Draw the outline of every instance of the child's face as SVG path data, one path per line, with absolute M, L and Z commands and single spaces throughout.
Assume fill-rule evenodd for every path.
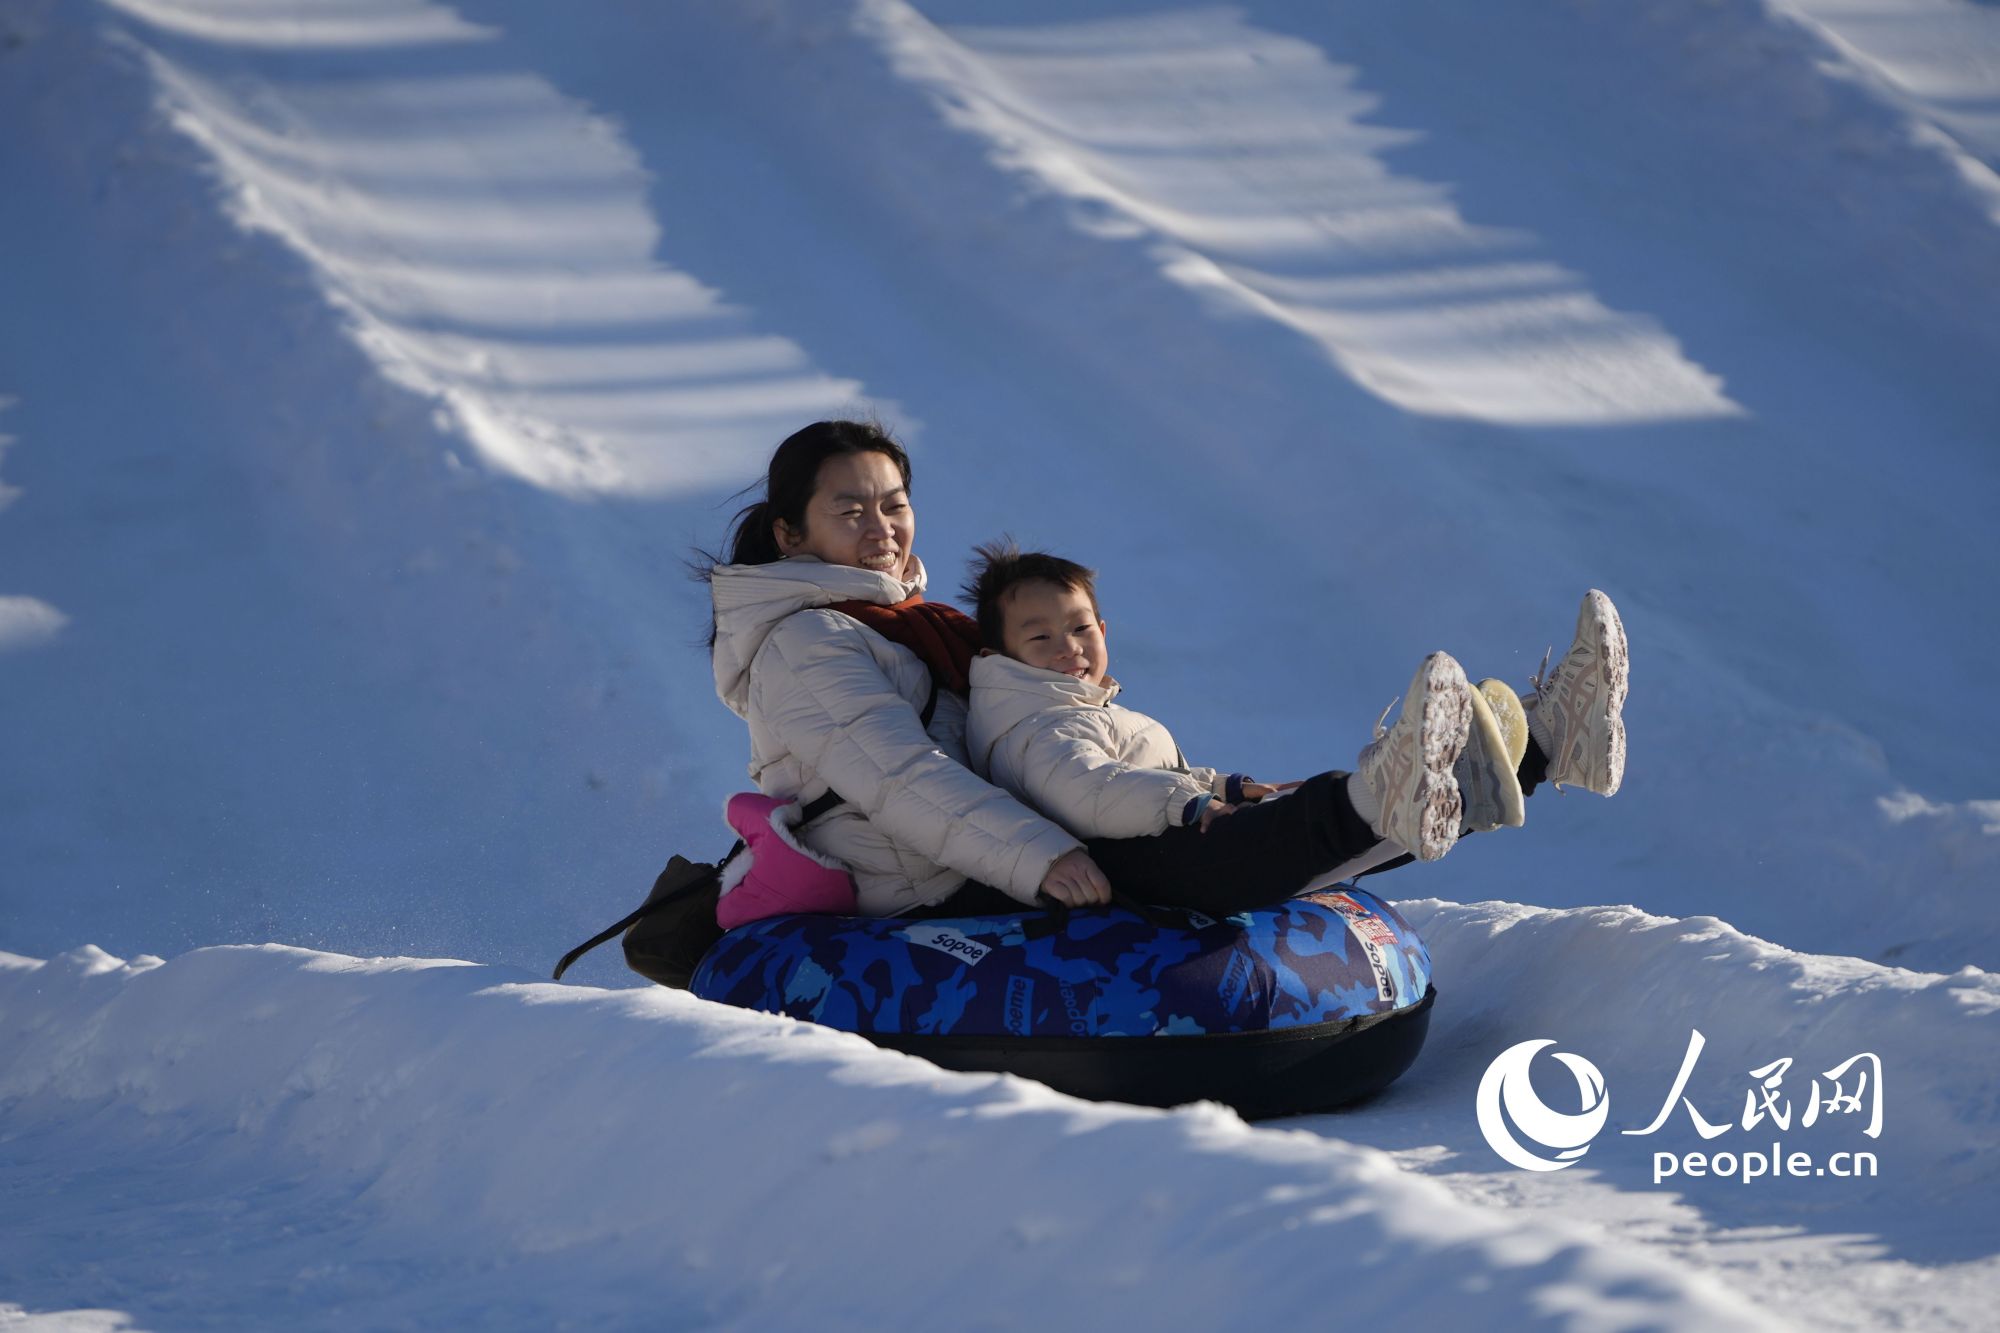
M 1004 594 L 1001 605 L 1004 619 L 1003 650 L 1007 655 L 1029 665 L 1066 674 L 1092 684 L 1101 684 L 1108 668 L 1104 623 L 1086 592 L 1035 579 L 1015 585 Z

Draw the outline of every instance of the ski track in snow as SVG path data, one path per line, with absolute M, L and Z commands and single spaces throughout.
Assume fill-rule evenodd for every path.
M 900 4 L 881 4 L 870 13 L 904 78 L 938 89 L 954 124 L 995 144 L 997 164 L 1026 174 L 1095 215 L 1099 235 L 1157 237 L 1151 254 L 1170 279 L 1296 329 L 1320 344 L 1350 378 L 1397 406 L 1416 413 L 1527 425 L 1577 425 L 1733 415 L 1741 411 L 1650 322 L 1606 309 L 1582 282 L 1540 253 L 1532 238 L 1470 224 L 1438 184 L 1397 175 L 1383 157 L 1411 134 L 1369 122 L 1380 101 L 1355 88 L 1357 73 L 1304 42 L 1255 29 L 1232 9 L 1198 9 L 1130 20 L 987 28 L 957 25 L 944 35 Z
M 1970 444 L 1992 422 L 2000 42 L 1991 6 L 1801 0 L 1559 7 L 1533 14 L 1137 5 L 780 4 L 565 16 L 517 3 L 112 0 L 88 13 L 20 0 L 0 9 L 0 60 L 44 145 L 35 194 L 108 217 L 74 239 L 78 260 L 143 243 L 174 266 L 230 228 L 263 244 L 201 275 L 61 290 L 101 320 L 171 311 L 188 400 L 145 380 L 143 334 L 106 331 L 88 352 L 155 418 L 211 421 L 217 440 L 178 444 L 186 497 L 216 491 L 239 530 L 101 557 L 190 591 L 175 600 L 43 558 L 0 587 L 0 665 L 34 697 L 108 700 L 133 688 L 114 663 L 295 642 L 215 675 L 260 718 L 333 632 L 372 682 L 324 736 L 357 736 L 354 761 L 221 799 L 212 767 L 327 752 L 191 694 L 200 726 L 120 737 L 160 790 L 112 796 L 115 767 L 68 757 L 52 790 L 6 779 L 36 860 L 5 872 L 0 924 L 49 937 L 126 900 L 95 878 L 61 906 L 70 847 L 120 843 L 128 877 L 234 798 L 275 847 L 342 831 L 397 830 L 315 883 L 290 859 L 223 861 L 133 920 L 176 944 L 253 931 L 377 949 L 407 890 L 425 943 L 477 933 L 512 960 L 621 911 L 633 866 L 598 852 L 612 826 L 689 827 L 741 758 L 677 632 L 644 626 L 677 530 L 713 540 L 719 498 L 793 425 L 884 391 L 907 403 L 934 534 L 1020 525 L 1105 566 L 1122 653 L 1196 757 L 1228 744 L 1307 771 L 1360 697 L 1447 630 L 1493 662 L 1592 581 L 1614 588 L 1645 650 L 1633 732 L 1650 756 L 1617 804 L 1537 799 L 1535 838 L 1485 839 L 1406 891 L 1548 903 L 1415 901 L 1443 992 L 1425 1057 L 1387 1097 L 1345 1115 L 1249 1130 L 1223 1112 L 1092 1109 L 1014 1081 L 947 1076 L 840 1037 L 667 994 L 545 987 L 493 968 L 256 948 L 121 963 L 92 949 L 0 970 L 0 1178 L 0 1326 L 83 1328 L 390 1324 L 653 1324 L 663 1306 L 724 1326 L 976 1323 L 959 1304 L 999 1254 L 1034 1262 L 1037 1282 L 990 1323 L 1147 1321 L 1182 1328 L 1323 1313 L 1327 1254 L 1364 1273 L 1356 1315 L 1477 1325 L 1979 1327 L 1996 1291 L 1994 1018 L 2000 950 L 1998 770 L 1937 740 L 1972 721 L 1990 653 L 1993 469 Z M 1703 1147 L 1679 1116 L 1654 1140 L 1604 1136 L 1575 1169 L 1539 1176 L 1498 1166 L 1472 1120 L 1480 1071 L 1506 1045 L 1546 1037 L 1604 1070 L 1618 1129 L 1645 1119 L 1697 1027 L 1709 1041 L 1690 1100 L 1724 1122 L 1768 1060 L 1797 1057 L 1788 1088 L 1865 1047 L 1883 1057 L 1888 1117 L 1875 1181 L 1651 1184 L 1651 1151 Z M 161 455 L 91 439 L 113 466 L 49 464 L 89 379 L 18 340 L 0 518 L 9 553 L 156 505 Z M 396 860 L 445 818 L 454 836 L 500 809 L 574 867 L 472 925 L 462 856 Z M 210 175 L 159 222 L 142 191 L 192 176 L 189 160 L 47 83 L 87 67 L 115 108 L 141 89 Z M 1215 695 L 1302 585 L 1381 635 L 1296 625 L 1255 701 Z M 1196 530 L 1300 581 L 1248 600 L 1228 560 L 1168 596 L 1139 576 L 1186 551 L 1157 530 Z M 472 734 L 481 765 L 585 762 L 626 804 L 455 777 Z M 1073 468 L 1074 495 L 976 461 L 1027 439 Z M 387 791 L 342 810 L 396 744 L 439 809 Z M 1147 522 L 1107 528 L 1097 496 L 1143 468 Z M 263 587 L 216 575 L 275 534 L 294 548 Z M 292 418 L 191 407 L 208 385 L 248 402 L 266 385 Z M 1192 646 L 1174 628 L 1186 605 L 1214 605 L 1224 633 Z M 1331 494 L 1345 541 L 1335 578 L 1313 569 Z M 318 425 L 336 461 L 263 461 Z M 189 706 L 171 692 L 115 716 L 126 733 Z M 482 891 L 531 857 L 479 847 Z M 1787 1146 L 1861 1145 L 1843 1122 Z
M 1893 6 L 1858 3 L 1854 0 L 1773 0 L 1772 8 L 1803 23 L 1834 48 L 1877 95 L 1902 106 L 1941 133 L 1923 138 L 1947 157 L 1972 159 L 1960 163 L 1969 183 L 1992 199 L 1996 221 L 2000 216 L 2000 126 L 2000 70 L 1991 53 L 2000 42 L 2000 11 L 1980 0 L 1906 0 Z
M 588 493 L 652 493 L 735 478 L 742 457 L 806 419 L 847 406 L 860 386 L 828 378 L 785 339 L 768 335 L 697 282 L 654 261 L 659 231 L 644 203 L 645 173 L 614 128 L 562 96 L 544 80 L 485 56 L 485 33 L 442 7 L 406 3 L 365 20 L 323 0 L 285 0 L 257 9 L 111 0 L 112 8 L 196 41 L 142 50 L 171 122 L 208 150 L 231 189 L 231 209 L 246 230 L 271 232 L 309 262 L 362 345 L 391 380 L 438 400 L 491 465 L 542 487 Z M 275 49 L 286 54 L 282 83 L 259 74 L 255 57 Z M 390 72 L 410 47 L 436 55 L 409 77 Z

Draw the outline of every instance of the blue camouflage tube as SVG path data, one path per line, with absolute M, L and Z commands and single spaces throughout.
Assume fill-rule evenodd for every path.
M 1079 910 L 1062 918 L 1031 912 L 934 919 L 786 916 L 755 922 L 727 934 L 703 957 L 690 989 L 703 998 L 821 1023 L 957 1067 L 1017 1071 L 1084 1095 L 1167 1104 L 1207 1096 L 1265 1115 L 1332 1106 L 1381 1090 L 1413 1060 L 1427 1022 L 1432 988 L 1431 961 L 1421 938 L 1391 906 L 1362 889 L 1339 886 L 1225 918 L 1172 908 Z M 1289 1089 L 1271 1085 L 1274 1061 L 1288 1071 L 1311 1065 L 1310 1085 Z M 1330 1050 L 1365 1035 L 1369 1038 L 1336 1060 Z

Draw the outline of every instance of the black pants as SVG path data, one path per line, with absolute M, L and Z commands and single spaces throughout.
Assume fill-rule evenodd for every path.
M 1288 796 L 1240 806 L 1231 814 L 1212 821 L 1206 833 L 1194 825 L 1144 837 L 1088 839 L 1083 846 L 1116 890 L 1144 901 L 1225 915 L 1283 901 L 1312 880 L 1376 846 L 1382 840 L 1354 809 L 1346 793 L 1347 772 L 1332 771 L 1310 778 Z M 923 916 L 969 915 L 1019 910 L 1019 904 L 997 888 L 970 881 L 947 898 L 918 912 Z M 1518 772 L 1525 796 L 1547 778 L 1547 758 L 1532 740 Z M 1407 853 L 1376 869 L 1392 869 L 1415 859 Z
M 1346 791 L 1347 773 L 1335 771 L 1316 775 L 1286 796 L 1240 806 L 1231 814 L 1215 819 L 1205 832 L 1198 826 L 1175 827 L 1152 837 L 1087 839 L 1085 849 L 1117 890 L 1148 902 L 1227 914 L 1282 901 L 1319 876 L 1376 846 L 1382 840 L 1354 810 Z
M 1347 773 L 1327 772 L 1308 780 L 1287 796 L 1239 806 L 1232 814 L 1214 820 L 1205 833 L 1197 826 L 1172 828 L 1153 836 L 1087 839 L 1083 847 L 1118 892 L 1154 904 L 1189 907 L 1220 916 L 1281 901 L 1313 879 L 1375 846 L 1381 840 L 1353 808 L 1346 794 Z M 992 886 L 970 881 L 947 898 L 916 913 L 922 916 L 956 916 L 1021 910 L 1018 903 Z

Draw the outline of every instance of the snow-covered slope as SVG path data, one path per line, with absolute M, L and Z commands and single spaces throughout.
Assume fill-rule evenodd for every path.
M 1953 743 L 1995 642 L 1977 606 L 1997 561 L 1982 431 L 2000 414 L 1985 307 L 2000 261 L 1983 169 L 1856 79 L 1834 78 L 1812 34 L 1753 5 L 1631 18 L 1336 10 L 1295 33 L 1291 9 L 1019 14 L 1005 28 L 941 26 L 903 5 L 595 11 L 584 25 L 539 7 L 387 5 L 358 30 L 338 7 L 150 5 L 16 17 L 11 156 L 10 246 L 38 257 L 9 327 L 8 594 L 69 623 L 7 664 L 34 764 L 4 808 L 20 882 L 62 889 L 19 947 L 159 948 L 285 934 L 319 946 L 467 953 L 525 965 L 620 906 L 673 846 L 700 847 L 741 755 L 700 671 L 701 604 L 677 562 L 723 528 L 727 497 L 783 427 L 839 405 L 882 406 L 914 436 L 932 566 L 1004 528 L 1103 565 L 1124 677 L 1199 755 L 1284 775 L 1343 763 L 1420 652 L 1445 645 L 1475 670 L 1524 679 L 1589 583 L 1614 592 L 1642 646 L 1629 796 L 1446 863 L 1427 891 L 1712 913 L 1798 946 L 1946 967 L 1993 959 L 1996 765 L 1986 748 Z M 1063 460 L 1067 486 L 1038 485 L 1018 458 Z M 1098 502 L 1144 476 L 1128 520 Z M 1910 907 L 1886 933 L 1875 905 L 1888 892 Z M 1817 910 L 1802 918 L 1787 889 L 1811 882 Z
M 752 1327 L 814 1290 L 858 1326 L 918 1308 L 840 1273 L 867 1254 L 787 1243 L 788 1276 L 654 1272 L 657 1236 L 712 1256 L 755 1243 L 754 1211 L 837 1205 L 808 1145 L 880 1142 L 879 1119 L 951 1156 L 994 1153 L 1013 1196 L 950 1214 L 1047 1254 L 1045 1320 L 1114 1271 L 1152 1279 L 1159 1317 L 1212 1325 L 1191 1292 L 1238 1291 L 1196 1216 L 1254 1216 L 1281 1249 L 1288 1222 L 1373 1228 L 1417 1257 L 1364 1264 L 1385 1297 L 1464 1320 L 1463 1293 L 1489 1278 L 1521 1319 L 1708 1323 L 1738 1299 L 1839 1324 L 1976 1322 L 1997 1289 L 1979 1191 L 1993 1182 L 1992 968 L 2000 958 L 2000 787 L 1984 668 L 1995 657 L 2000 323 L 2000 37 L 1992 7 L 1949 0 L 1337 5 L 768 0 L 672 6 L 305 0 L 0 0 L 0 936 L 0 948 L 57 961 L 9 974 L 4 1171 L 46 1194 L 94 1162 L 61 1211 L 12 1209 L 2 1302 L 227 1322 L 271 1313 L 319 1282 L 374 1323 L 470 1317 L 487 1246 L 522 1258 L 506 1300 L 532 1313 L 626 1309 L 590 1283 L 542 1295 L 582 1236 L 608 1237 L 600 1271 Z M 1521 683 L 1592 584 L 1616 596 L 1635 641 L 1631 774 L 1619 799 L 1537 795 L 1528 826 L 1396 877 L 1435 946 L 1443 999 L 1425 1060 L 1377 1106 L 1312 1127 L 1362 1148 L 1243 1131 L 1212 1115 L 1130 1116 L 989 1088 L 674 997 L 515 989 L 499 974 L 220 949 L 130 970 L 99 958 L 258 942 L 534 969 L 631 905 L 669 851 L 719 851 L 714 809 L 741 778 L 743 738 L 707 684 L 702 591 L 683 576 L 777 437 L 818 414 L 876 409 L 904 431 L 918 460 L 919 549 L 946 584 L 964 550 L 1003 529 L 1101 566 L 1120 679 L 1200 759 L 1285 778 L 1344 763 L 1425 650 Z M 1658 1100 L 1694 1027 L 1718 1116 L 1765 1061 L 1882 1054 L 1890 1109 L 1876 1182 L 1653 1185 L 1631 1143 L 1547 1178 L 1498 1165 L 1471 1118 L 1479 1072 L 1507 1044 L 1550 1037 Z M 724 1086 L 758 1113 L 714 1130 L 748 1159 L 781 1140 L 768 1189 L 722 1221 L 615 1177 L 617 1124 L 702 1125 Z M 575 1108 L 499 1114 L 430 1175 L 392 1172 L 386 1141 L 499 1096 L 445 1035 L 461 1022 L 490 1043 L 581 1059 Z M 1025 1209 L 1081 1171 L 1060 1152 L 1086 1126 L 1125 1266 L 1085 1266 Z M 945 1190 L 921 1154 L 870 1149 L 866 1216 L 880 1223 Z M 483 1161 L 540 1149 L 546 1122 L 580 1143 L 459 1228 Z M 163 1024 L 240 1061 L 133 1106 L 180 1057 Z M 211 1238 L 182 1305 L 147 1252 L 189 1227 Z M 703 1054 L 726 1032 L 813 1055 L 782 1075 Z M 979 1245 L 923 1249 L 927 1296 L 974 1277 Z M 1131 1201 L 1193 1159 L 1208 1171 L 1135 1227 Z M 333 976 L 353 1009 L 282 1023 Z M 314 1115 L 275 1111 L 295 1070 L 313 1069 Z M 1581 1248 L 1551 1268 L 1544 1220 L 1582 1225 Z M 1311 1201 L 1267 1193 L 1277 1162 L 1312 1174 Z M 1407 1209 L 1456 1219 L 1444 1259 Z M 238 1221 L 178 1197 L 250 1192 Z M 98 1222 L 124 1189 L 145 1193 L 122 1230 Z M 1305 1310 L 1310 1289 L 1278 1287 L 1258 1309 Z M 1428 1293 L 1417 1274 L 1443 1263 L 1469 1285 Z M 603 956 L 573 977 L 626 985 Z M 615 1053 L 658 1047 L 643 1078 Z

